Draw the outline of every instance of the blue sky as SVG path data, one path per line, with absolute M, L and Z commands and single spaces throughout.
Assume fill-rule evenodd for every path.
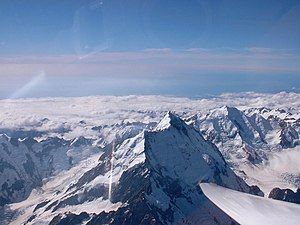
M 97 94 L 166 94 L 192 96 L 240 91 L 261 91 L 274 92 L 284 90 L 299 91 L 300 55 L 300 1 L 266 0 L 262 1 L 218 0 L 95 0 L 91 1 L 87 0 L 2 0 L 0 4 L 0 97 L 68 96 L 74 96 Z

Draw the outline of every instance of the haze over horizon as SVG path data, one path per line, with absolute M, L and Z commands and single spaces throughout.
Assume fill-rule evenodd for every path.
M 129 1 L 105 0 L 73 1 L 69 0 L 61 1 L 56 0 L 36 1 L 3 0 L 1 4 L 0 15 L 0 99 L 10 98 L 60 96 L 157 94 L 193 97 L 226 92 L 242 92 L 246 91 L 263 92 L 271 92 L 288 91 L 299 92 L 300 88 L 300 30 L 298 29 L 300 20 L 300 2 L 296 0 L 287 1 L 271 0 L 264 1 L 206 0 L 174 1 L 169 0 L 163 1 L 133 0 Z

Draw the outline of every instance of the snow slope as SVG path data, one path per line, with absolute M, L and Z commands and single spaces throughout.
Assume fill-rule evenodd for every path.
M 109 211 L 117 209 L 120 206 L 117 204 L 113 204 L 109 201 L 102 198 L 94 199 L 94 201 L 81 202 L 81 204 L 73 205 L 75 204 L 66 205 L 57 210 L 54 214 L 48 209 L 50 204 L 66 199 L 66 193 L 69 186 L 73 183 L 77 182 L 81 175 L 92 168 L 97 165 L 97 160 L 102 153 L 99 153 L 86 160 L 82 160 L 79 164 L 67 171 L 63 171 L 56 176 L 51 178 L 41 187 L 33 190 L 28 198 L 24 201 L 17 203 L 11 205 L 8 211 L 8 217 L 0 218 L 4 224 L 19 225 L 31 219 L 33 215 L 40 215 L 37 221 L 32 221 L 36 224 L 48 224 L 56 214 L 71 212 L 80 214 L 81 212 L 94 213 L 99 213 L 103 211 Z
M 49 137 L 43 140 L 38 141 L 33 138 L 29 137 L 22 139 L 9 137 L 3 133 L 0 137 L 0 206 L 3 206 L 4 204 L 23 200 L 27 198 L 33 188 L 42 185 L 44 179 L 57 174 L 64 170 L 69 170 L 72 166 L 96 153 L 100 152 L 101 148 L 97 146 L 95 146 L 91 140 L 79 137 L 71 141 L 56 137 Z
M 294 225 L 299 224 L 300 218 L 300 205 L 276 200 L 268 199 L 244 193 L 229 189 L 213 184 L 204 183 L 200 183 L 200 186 L 205 195 L 216 205 L 232 218 L 242 225 L 255 225 L 259 224 L 270 225 Z

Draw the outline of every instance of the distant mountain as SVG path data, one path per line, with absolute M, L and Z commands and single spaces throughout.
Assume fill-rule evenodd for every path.
M 245 110 L 240 110 L 234 107 L 225 106 L 210 111 L 209 113 L 203 116 L 199 115 L 196 115 L 187 119 L 187 123 L 191 124 L 203 134 L 205 138 L 216 144 L 228 162 L 235 167 L 239 167 L 242 163 L 259 164 L 268 159 L 268 155 L 273 152 L 281 151 L 282 149 L 295 147 L 300 144 L 299 136 L 300 126 L 299 119 L 295 119 L 292 114 L 288 114 L 283 110 L 272 110 L 264 108 L 257 109 L 253 108 Z M 298 118 L 300 115 L 294 115 Z
M 279 155 L 282 153 L 296 149 L 299 144 L 300 125 L 299 120 L 300 116 L 299 111 L 292 109 L 270 109 L 265 107 L 257 108 L 253 108 L 245 107 L 241 109 L 227 106 L 223 106 L 209 111 L 206 115 L 196 114 L 185 119 L 187 123 L 193 125 L 197 130 L 201 132 L 206 139 L 211 141 L 218 147 L 225 159 L 238 175 L 252 185 L 258 185 L 267 195 L 275 186 L 294 188 L 300 187 L 299 179 L 300 175 L 297 169 L 293 171 L 278 167 L 276 160 L 270 166 L 270 161 L 275 157 L 279 157 L 283 160 L 288 160 L 297 165 L 299 164 L 290 156 Z M 293 154 L 297 155 L 297 149 Z M 285 161 L 281 164 L 285 164 Z

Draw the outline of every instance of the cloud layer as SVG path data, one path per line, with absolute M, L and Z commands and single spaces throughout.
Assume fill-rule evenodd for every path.
M 0 58 L 0 81 L 3 77 L 35 74 L 39 71 L 43 70 L 48 76 L 99 76 L 105 77 L 109 76 L 124 77 L 174 76 L 183 74 L 212 73 L 224 72 L 233 73 L 300 73 L 300 54 L 291 50 L 277 50 L 265 48 L 246 48 L 244 49 L 189 49 L 182 51 L 174 51 L 170 49 L 147 49 L 143 51 L 135 52 L 96 52 L 86 55 L 35 56 L 5 57 Z

